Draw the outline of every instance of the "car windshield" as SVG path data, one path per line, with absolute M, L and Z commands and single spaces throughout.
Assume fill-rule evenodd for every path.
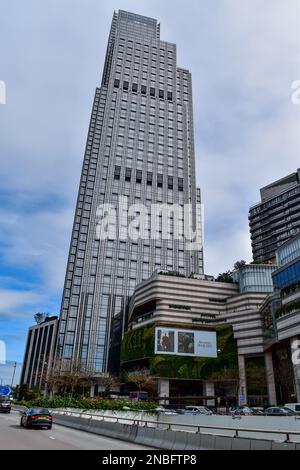
M 210 411 L 207 407 L 203 406 L 198 407 L 196 408 L 200 410 L 200 411 L 204 411 L 205 412 Z
M 42 414 L 49 415 L 50 413 L 48 409 L 42 408 L 33 408 L 31 409 L 30 409 L 28 413 L 31 414 Z

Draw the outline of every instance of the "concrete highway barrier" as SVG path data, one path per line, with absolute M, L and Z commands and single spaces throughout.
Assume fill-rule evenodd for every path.
M 232 438 L 227 436 L 216 436 L 215 443 L 215 448 L 221 450 L 232 450 Z
M 164 440 L 162 441 L 161 446 L 162 449 L 171 450 L 173 449 L 173 446 L 175 442 L 176 436 L 176 431 L 167 430 L 165 434 Z M 155 432 L 157 432 L 156 429 Z M 183 448 L 182 450 L 184 450 Z
M 295 450 L 295 448 L 296 444 L 294 443 L 276 442 L 272 442 L 272 450 Z
M 169 441 L 169 437 L 167 435 L 168 431 L 169 433 L 170 431 L 158 429 L 155 430 L 155 431 L 151 445 L 156 448 L 162 448 L 162 443 L 165 442 Z
M 231 450 L 250 450 L 251 448 L 251 440 L 246 438 L 233 438 L 232 441 L 232 446 Z
M 173 442 L 172 449 L 173 450 L 185 450 L 187 443 L 188 433 L 186 432 L 175 432 L 175 438 Z
M 201 434 L 195 433 L 188 433 L 186 448 L 183 450 L 191 450 L 200 449 L 201 447 Z
M 158 421 L 156 427 L 153 415 L 149 425 L 145 420 L 145 416 L 139 415 L 139 419 L 135 419 L 128 414 L 126 419 L 123 413 L 120 415 L 107 412 L 101 414 L 85 411 L 51 410 L 54 419 L 54 423 L 72 428 L 121 440 L 132 442 L 154 448 L 158 449 L 175 450 L 300 450 L 300 444 L 295 442 L 290 442 L 287 433 L 285 440 L 281 438 L 282 431 L 280 429 L 277 440 L 233 436 L 235 431 L 232 427 L 230 431 L 231 435 L 223 434 L 221 428 L 217 435 L 214 426 L 212 430 L 204 427 L 202 429 L 198 426 L 194 427 L 194 432 L 190 431 L 190 425 L 187 426 L 189 430 L 172 430 L 172 423 L 165 423 L 163 428 L 163 423 Z M 24 411 L 25 407 L 14 407 L 21 413 Z
M 272 450 L 272 441 L 268 440 L 251 439 L 251 450 Z
M 151 446 L 154 439 L 156 429 L 154 428 L 149 428 L 144 426 L 142 427 L 138 427 L 136 436 L 135 441 L 135 443 L 143 444 L 146 445 Z

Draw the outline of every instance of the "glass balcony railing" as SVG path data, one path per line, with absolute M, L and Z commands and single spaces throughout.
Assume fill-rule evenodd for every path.
M 300 292 L 300 281 L 297 282 L 289 286 L 282 289 L 281 292 L 282 298 L 285 299 L 285 298 L 297 293 Z
M 298 300 L 296 301 L 282 306 L 276 310 L 276 319 L 278 320 L 283 317 L 298 312 L 300 313 L 300 300 Z

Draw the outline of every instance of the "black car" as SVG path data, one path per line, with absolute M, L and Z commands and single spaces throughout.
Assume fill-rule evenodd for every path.
M 9 413 L 11 412 L 11 402 L 9 398 L 2 396 L 0 398 L 0 412 Z
M 296 414 L 294 411 L 286 407 L 270 407 L 265 410 L 265 414 L 269 416 L 295 416 Z
M 31 408 L 24 412 L 23 412 L 20 423 L 20 426 L 28 428 L 35 428 L 33 427 L 39 428 L 46 427 L 47 429 L 51 429 L 53 420 L 51 415 L 48 409 L 42 408 Z

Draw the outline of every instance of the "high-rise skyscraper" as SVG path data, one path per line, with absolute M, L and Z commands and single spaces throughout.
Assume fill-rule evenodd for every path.
M 276 261 L 276 250 L 284 243 L 300 231 L 300 213 L 299 209 L 300 199 L 300 168 L 294 173 L 289 175 L 266 186 L 260 190 L 261 198 L 261 202 L 251 207 L 249 211 L 249 220 L 252 246 L 253 258 L 256 262 Z
M 156 270 L 176 271 L 186 275 L 203 272 L 203 254 L 198 242 L 192 248 L 188 242 L 189 237 L 179 237 L 176 230 L 179 226 L 180 234 L 187 225 L 200 235 L 201 225 L 199 214 L 200 190 L 196 188 L 193 123 L 192 88 L 191 75 L 188 70 L 177 67 L 175 44 L 160 41 L 160 24 L 154 19 L 122 11 L 114 12 L 107 50 L 101 87 L 96 89 L 81 178 L 63 294 L 58 337 L 58 355 L 66 359 L 79 361 L 97 372 L 107 371 L 111 346 L 113 318 L 119 317 L 122 332 L 126 327 L 126 306 L 136 284 L 147 278 Z M 165 221 L 162 213 L 156 213 L 157 232 L 155 237 L 151 231 L 153 206 L 164 204 L 169 211 L 179 206 L 177 219 L 171 212 L 168 217 L 167 238 L 164 231 Z M 99 228 L 104 218 L 105 209 L 118 207 L 116 220 L 121 229 L 116 230 L 113 216 L 109 220 L 110 235 L 105 238 Z M 136 231 L 143 229 L 143 235 L 139 237 L 128 235 L 127 230 L 132 218 L 134 204 L 139 204 L 135 208 L 135 214 L 141 218 L 133 225 Z

